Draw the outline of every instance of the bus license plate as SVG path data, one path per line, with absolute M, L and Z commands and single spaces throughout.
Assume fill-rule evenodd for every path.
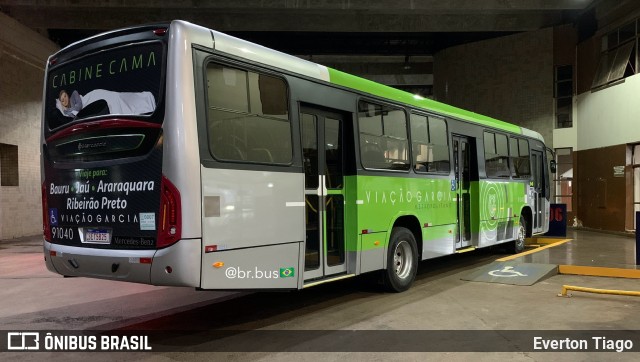
M 84 236 L 84 243 L 110 244 L 111 236 L 109 230 L 101 229 L 86 229 Z

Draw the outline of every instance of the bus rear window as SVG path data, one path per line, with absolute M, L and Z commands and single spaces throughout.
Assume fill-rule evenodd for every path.
M 50 67 L 47 79 L 45 124 L 48 130 L 53 130 L 79 120 L 112 115 L 122 115 L 148 117 L 153 115 L 160 101 L 164 52 L 162 42 L 147 42 L 133 44 L 96 52 L 57 66 Z

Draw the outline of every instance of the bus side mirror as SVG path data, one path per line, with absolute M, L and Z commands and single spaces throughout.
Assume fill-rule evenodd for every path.
M 550 167 L 551 173 L 556 173 L 557 169 L 557 164 L 555 160 L 551 160 L 550 163 Z

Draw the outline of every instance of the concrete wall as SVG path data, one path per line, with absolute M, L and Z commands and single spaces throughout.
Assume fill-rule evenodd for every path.
M 523 33 L 449 48 L 437 53 L 434 60 L 434 96 L 437 100 L 525 127 L 540 132 L 551 147 L 554 124 L 553 73 L 553 28 Z
M 0 239 L 4 239 L 37 234 L 42 232 L 41 192 L 40 173 L 40 122 L 44 69 L 47 56 L 58 49 L 56 45 L 36 32 L 25 27 L 0 12 L 0 143 L 18 145 L 19 186 L 0 186 Z
M 578 215 L 585 227 L 608 230 L 623 231 L 633 229 L 633 188 L 634 182 L 629 150 L 627 144 L 637 144 L 640 140 L 640 103 L 637 99 L 640 92 L 640 73 L 624 79 L 624 82 L 595 92 L 588 91 L 576 96 L 577 132 L 576 162 L 574 171 L 574 199 L 577 191 Z M 613 177 L 613 167 L 626 166 L 625 177 Z
M 577 130 L 578 150 L 584 150 L 622 144 L 640 142 L 640 103 L 637 98 L 640 93 L 640 73 L 627 78 L 624 82 L 596 92 L 586 92 L 577 96 L 577 112 L 579 123 Z

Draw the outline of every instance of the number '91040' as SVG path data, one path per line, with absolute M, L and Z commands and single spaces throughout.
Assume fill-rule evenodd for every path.
M 58 239 L 60 239 L 73 240 L 74 234 L 73 228 L 56 227 L 52 227 L 51 229 L 53 238 Z

